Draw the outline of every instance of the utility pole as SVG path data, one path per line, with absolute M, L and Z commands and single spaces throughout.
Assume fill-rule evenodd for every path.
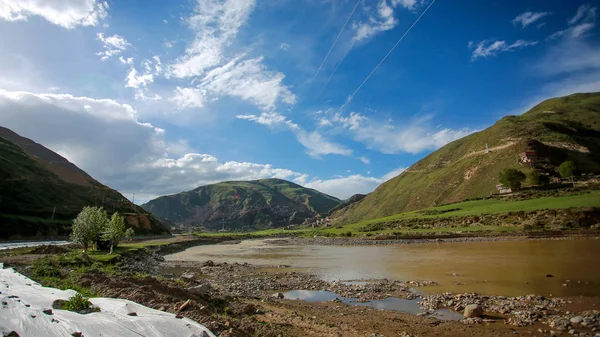
M 55 213 L 56 207 L 57 206 L 54 206 L 52 215 L 51 219 L 53 222 Z
M 132 203 L 135 204 L 135 194 L 133 191 Z

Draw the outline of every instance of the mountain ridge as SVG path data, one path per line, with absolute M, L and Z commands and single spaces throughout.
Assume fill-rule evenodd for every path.
M 21 136 L 9 129 L 0 126 L 0 238 L 56 237 L 69 235 L 71 222 L 83 207 L 89 205 L 103 206 L 108 212 L 118 211 L 125 215 L 127 224 L 135 230 L 137 234 L 164 234 L 170 232 L 158 220 L 138 206 L 133 204 L 118 192 L 102 184 L 65 158 L 33 140 Z
M 339 224 L 351 223 L 468 199 L 484 197 L 496 192 L 499 172 L 505 168 L 514 168 L 529 172 L 532 168 L 518 163 L 517 159 L 524 151 L 532 151 L 542 158 L 548 158 L 548 163 L 540 165 L 539 169 L 550 175 L 555 174 L 553 170 L 562 162 L 566 160 L 574 161 L 583 173 L 600 173 L 600 93 L 586 93 L 554 98 L 543 101 L 522 115 L 516 116 L 505 116 L 486 129 L 454 141 L 433 152 L 409 167 L 404 172 L 382 184 L 365 198 L 342 209 L 338 210 L 332 214 L 333 222 Z
M 233 229 L 243 228 L 247 229 L 270 228 L 302 223 L 306 219 L 318 214 L 325 214 L 342 201 L 336 198 L 282 179 L 272 178 L 247 181 L 227 181 L 198 187 L 188 191 L 156 198 L 143 205 L 143 208 L 162 218 L 190 226 L 203 226 L 210 229 L 218 229 L 223 227 Z

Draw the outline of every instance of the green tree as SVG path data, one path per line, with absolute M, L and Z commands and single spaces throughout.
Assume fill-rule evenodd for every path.
M 135 234 L 134 229 L 130 227 L 126 230 L 124 235 L 127 240 L 131 240 L 132 238 Z
M 84 253 L 87 253 L 89 245 L 94 243 L 97 239 L 98 236 L 108 222 L 108 217 L 106 211 L 100 207 L 85 206 L 74 220 L 73 223 L 71 238 L 74 242 L 82 245 Z
M 558 172 L 562 178 L 566 178 L 574 176 L 577 168 L 576 167 L 575 163 L 571 161 L 564 161 L 558 168 Z
M 110 248 L 109 255 L 113 254 L 113 248 L 121 239 L 125 234 L 126 230 L 125 223 L 125 219 L 117 212 L 115 212 L 107 223 L 104 229 L 103 239 L 110 241 Z
M 532 170 L 529 174 L 529 178 L 532 185 L 544 185 L 549 184 L 550 180 L 548 176 L 541 173 L 540 171 L 536 170 Z
M 522 182 L 526 180 L 526 175 L 522 171 L 515 169 L 511 168 L 507 168 L 500 172 L 499 177 L 499 181 L 504 185 L 512 189 L 517 189 L 521 187 Z

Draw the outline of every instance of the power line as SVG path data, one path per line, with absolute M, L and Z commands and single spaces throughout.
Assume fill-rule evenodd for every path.
M 348 17 L 344 25 L 343 25 L 336 38 L 325 57 L 321 63 L 315 74 L 310 81 L 307 90 L 308 90 L 318 75 L 333 49 L 345 28 L 350 20 L 350 19 L 356 10 L 361 0 L 358 0 L 355 5 L 352 11 Z
M 337 65 L 333 72 L 332 72 L 322 88 L 319 93 L 317 97 L 321 97 L 320 96 L 331 80 L 334 75 L 354 46 L 356 42 L 354 38 L 351 44 L 340 61 Z M 373 17 L 374 14 L 378 7 L 377 3 L 366 22 L 370 22 Z
M 437 0 L 433 0 L 417 19 L 413 23 L 408 29 L 390 50 L 376 66 L 371 72 L 359 86 L 348 98 L 340 108 L 338 111 L 339 114 L 343 109 L 353 98 L 360 90 L 363 86 L 377 70 L 395 49 L 404 38 L 412 29 L 424 15 L 435 2 Z

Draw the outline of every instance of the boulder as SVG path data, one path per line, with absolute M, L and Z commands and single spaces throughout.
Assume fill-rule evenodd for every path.
M 195 278 L 196 274 L 192 272 L 184 272 L 181 276 L 182 279 L 191 280 Z
M 283 299 L 285 297 L 283 293 L 279 292 L 274 294 L 273 293 L 272 297 L 275 298 Z
M 470 304 L 465 307 L 463 316 L 466 318 L 470 318 L 479 317 L 484 314 L 483 313 L 483 309 L 480 305 L 476 304 Z
M 188 288 L 188 290 L 192 292 L 202 296 L 207 294 L 211 289 L 211 287 L 209 283 L 203 283 L 205 284 L 200 284 L 200 285 Z
M 574 324 L 580 324 L 583 320 L 584 319 L 580 316 L 575 316 L 570 319 L 570 322 Z

